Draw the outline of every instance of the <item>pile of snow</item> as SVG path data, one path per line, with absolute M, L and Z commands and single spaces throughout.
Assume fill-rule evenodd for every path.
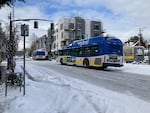
M 123 67 L 109 67 L 109 69 L 113 69 L 118 70 L 116 69 L 121 70 L 124 72 L 138 74 L 150 76 L 150 65 L 143 64 L 139 64 L 125 63 Z

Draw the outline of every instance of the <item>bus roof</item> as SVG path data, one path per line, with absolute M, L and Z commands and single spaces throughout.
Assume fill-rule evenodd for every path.
M 89 38 L 78 40 L 75 41 L 65 48 L 64 49 L 76 48 L 81 47 L 92 46 L 97 45 L 101 43 L 103 43 L 103 41 L 108 40 L 119 40 L 116 38 L 108 38 L 107 36 L 107 38 L 103 36 L 99 36 L 95 37 Z M 119 41 L 121 42 L 120 39 Z
M 71 48 L 84 47 L 88 45 L 89 46 L 96 45 L 100 42 L 104 41 L 105 39 L 105 37 L 99 36 L 97 37 L 87 38 L 85 39 L 77 40 L 72 43 L 68 46 L 65 48 L 69 48 L 67 49 Z

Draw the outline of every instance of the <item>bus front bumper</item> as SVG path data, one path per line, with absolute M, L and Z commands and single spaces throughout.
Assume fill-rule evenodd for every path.
M 114 64 L 110 63 L 103 63 L 104 68 L 105 67 L 109 66 L 116 67 L 122 67 L 123 65 L 124 64 L 119 64 L 115 63 L 117 64 L 112 63 Z

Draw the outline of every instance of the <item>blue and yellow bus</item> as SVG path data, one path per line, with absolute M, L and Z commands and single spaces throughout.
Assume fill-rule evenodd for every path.
M 111 66 L 118 67 L 123 66 L 123 45 L 120 39 L 116 38 L 111 38 L 100 36 L 96 37 L 94 37 L 86 39 L 83 39 L 75 41 L 68 46 L 64 49 L 60 50 L 59 51 L 58 61 L 62 64 L 65 64 L 74 65 L 88 67 L 92 66 L 93 67 L 97 67 L 106 68 L 107 66 Z

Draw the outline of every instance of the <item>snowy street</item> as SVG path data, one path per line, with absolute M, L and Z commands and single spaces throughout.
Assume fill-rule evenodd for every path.
M 26 72 L 27 70 L 26 79 L 26 95 L 24 96 L 19 92 L 19 88 L 14 88 L 8 87 L 8 95 L 6 98 L 4 95 L 4 85 L 1 86 L 0 93 L 0 113 L 61 113 L 150 113 L 150 78 L 149 74 L 150 66 L 148 65 L 125 64 L 125 66 L 120 68 L 109 68 L 105 71 L 93 69 L 88 69 L 80 67 L 72 66 L 61 65 L 54 61 L 35 61 L 29 60 L 31 61 L 26 61 Z M 22 60 L 17 63 L 16 71 L 20 72 L 22 70 L 20 66 L 22 65 Z M 140 69 L 144 67 L 145 71 Z
M 150 11 L 146 10 L 150 8 L 150 0 L 66 0 L 0 0 L 0 113 L 150 113 L 150 18 Z
M 86 82 L 90 84 L 96 85 L 98 87 L 102 87 L 110 90 L 115 91 L 128 95 L 133 95 L 137 97 L 146 101 L 150 102 L 150 76 L 147 76 L 139 72 L 138 74 L 136 73 L 128 73 L 123 71 L 125 71 L 125 67 L 117 68 L 108 68 L 108 69 L 104 71 L 103 70 L 89 69 L 85 69 L 87 68 L 73 66 L 61 65 L 58 63 L 43 61 L 30 61 L 27 63 L 27 67 L 28 66 L 34 67 L 40 69 L 40 73 L 42 70 L 42 72 L 51 74 L 51 71 L 53 71 L 53 73 L 57 73 L 57 74 L 61 75 L 61 74 L 68 77 L 76 78 L 77 80 L 81 80 Z

